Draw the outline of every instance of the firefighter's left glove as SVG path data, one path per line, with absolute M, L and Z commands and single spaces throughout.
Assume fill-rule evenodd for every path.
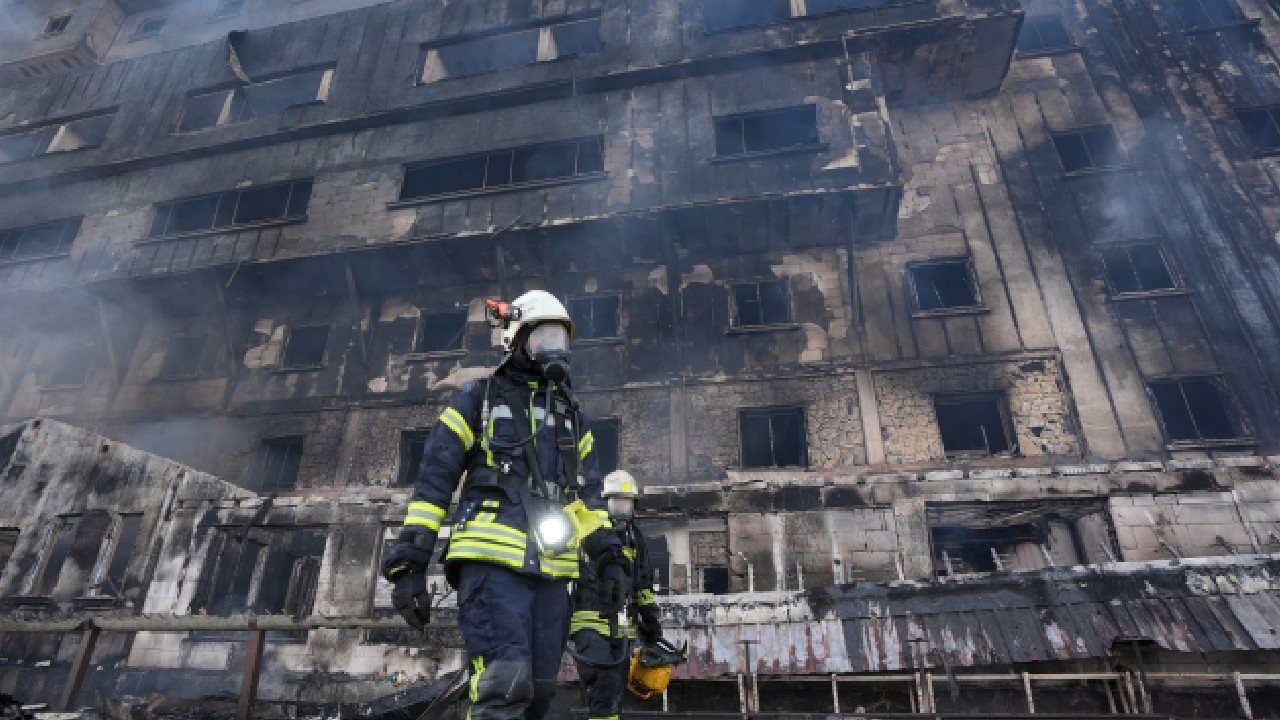
M 430 620 L 431 606 L 431 596 L 428 590 L 425 570 L 404 571 L 397 576 L 391 596 L 393 606 L 411 627 L 417 630 L 424 630 Z
M 392 604 L 411 627 L 422 630 L 429 621 L 431 597 L 426 584 L 426 571 L 430 563 L 437 534 L 426 529 L 403 528 L 397 542 L 384 560 L 382 570 L 383 576 L 394 585 L 392 593 Z

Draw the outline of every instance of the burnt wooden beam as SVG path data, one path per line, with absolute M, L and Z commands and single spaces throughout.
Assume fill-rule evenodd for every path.
M 98 627 L 90 623 L 85 625 L 77 651 L 58 703 L 58 709 L 63 712 L 72 712 L 75 708 L 75 701 L 78 696 L 94 650 L 100 631 Z
M 266 635 L 266 630 L 258 627 L 257 622 L 251 619 L 249 623 L 249 641 L 247 646 L 236 713 L 235 720 L 251 720 L 253 716 L 253 707 L 256 701 L 259 684 L 261 666 Z

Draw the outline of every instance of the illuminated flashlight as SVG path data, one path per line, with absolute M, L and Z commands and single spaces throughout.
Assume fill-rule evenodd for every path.
M 534 535 L 540 551 L 544 555 L 548 556 L 558 554 L 567 550 L 574 533 L 574 527 L 567 513 L 558 508 L 546 508 L 538 519 Z

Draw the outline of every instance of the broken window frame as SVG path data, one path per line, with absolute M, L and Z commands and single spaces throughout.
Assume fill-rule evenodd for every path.
M 49 525 L 39 553 L 38 560 L 27 577 L 24 595 L 49 598 L 56 589 L 65 563 L 70 554 L 82 516 L 78 514 L 58 515 L 56 524 Z
M 574 342 L 589 344 L 593 341 L 614 341 L 622 338 L 621 325 L 621 306 L 622 300 L 620 294 L 595 294 L 568 298 L 568 311 L 574 323 Z M 596 331 L 596 317 L 611 317 L 606 323 L 611 323 L 613 332 L 608 334 Z M 605 307 L 601 308 L 602 303 Z
M 746 329 L 788 327 L 794 324 L 790 283 L 787 278 L 770 278 L 762 280 L 732 284 L 730 296 L 733 302 L 732 329 Z M 771 315 L 766 308 L 773 307 L 773 303 L 766 303 L 762 291 L 765 286 L 775 287 L 780 290 L 782 301 L 782 316 Z M 755 302 L 759 308 L 758 317 L 744 319 L 744 309 L 740 297 L 740 291 L 749 291 L 754 288 Z
M 912 317 L 930 317 L 952 315 L 959 315 L 985 312 L 987 308 L 984 302 L 972 258 L 965 257 L 944 257 L 907 263 L 905 275 L 904 274 Z M 959 271 L 963 273 L 972 302 L 971 304 L 941 305 L 934 308 L 927 308 L 921 301 L 922 286 L 916 272 L 943 266 L 959 266 Z M 944 302 L 934 283 L 934 287 L 939 303 Z
M 957 458 L 1017 457 L 1020 453 L 1013 422 L 1006 395 L 1000 392 L 981 392 L 963 393 L 937 393 L 932 396 L 933 407 L 939 435 L 939 440 L 944 454 L 948 459 Z M 951 449 L 947 448 L 946 437 L 943 431 L 944 424 L 938 408 L 984 404 L 990 403 L 998 416 L 1004 439 L 1004 447 L 993 452 L 989 433 L 985 432 L 986 426 L 982 424 L 985 448 L 965 448 Z
M 116 513 L 110 530 L 89 581 L 89 594 L 94 597 L 123 597 L 129 566 L 141 535 L 143 513 L 137 512 Z
M 73 13 L 67 13 L 63 14 L 50 16 L 47 21 L 41 34 L 42 37 L 51 37 L 60 35 L 66 32 L 73 17 Z
M 926 504 L 926 521 L 934 578 L 1007 571 L 1032 571 L 1050 567 L 1063 567 L 1052 562 L 1053 523 L 1062 523 L 1068 532 L 1071 555 L 1066 561 L 1069 567 L 1098 561 L 1098 554 L 1110 559 L 1119 556 L 1115 527 L 1105 500 L 1072 499 L 1052 501 L 943 502 Z M 1015 543 L 1031 542 L 1039 546 L 1044 565 L 1034 568 L 1009 566 L 1009 553 L 1002 553 L 993 545 L 988 545 L 988 553 L 978 553 L 981 563 L 972 563 L 973 554 L 964 551 L 966 545 L 982 546 L 984 542 L 1009 543 L 1009 538 L 989 538 L 1001 531 L 1029 527 L 1031 532 Z M 1096 518 L 1103 526 L 1096 548 L 1090 547 L 1080 525 L 1085 518 Z M 967 523 L 956 522 L 966 514 L 974 519 Z M 962 563 L 961 570 L 970 569 L 969 573 L 956 571 L 956 563 Z M 1000 563 L 989 553 L 992 549 L 1000 556 Z M 987 533 L 987 538 L 964 537 Z M 945 531 L 958 528 L 962 531 L 953 534 Z
M 1139 298 L 1186 293 L 1183 280 L 1166 248 L 1159 242 L 1152 240 L 1117 243 L 1110 243 L 1097 248 L 1098 255 L 1111 297 L 1119 299 Z M 1139 285 L 1146 285 L 1134 259 L 1134 251 L 1150 252 L 1154 251 L 1158 256 L 1169 279 L 1169 285 L 1165 287 L 1154 287 L 1135 290 L 1120 290 L 1116 280 L 1116 275 L 1120 268 L 1115 267 L 1111 260 L 1112 256 L 1122 252 L 1135 281 Z
M 0 230 L 0 265 L 12 264 L 67 257 L 79 232 L 83 217 L 75 217 L 34 225 Z M 52 252 L 24 254 L 23 241 L 29 242 L 39 232 L 57 233 L 57 242 Z
M 158 380 L 182 380 L 196 378 L 202 375 L 202 360 L 209 343 L 210 334 L 206 332 L 182 330 L 171 335 L 166 345 L 164 357 L 157 375 Z M 199 345 L 193 355 L 189 354 L 194 346 L 182 347 L 186 343 L 198 341 Z M 182 358 L 183 362 L 180 366 L 174 367 L 175 358 Z
M 744 408 L 739 409 L 738 427 L 740 458 L 740 468 L 747 469 L 790 468 L 808 468 L 810 463 L 807 430 L 807 414 L 804 407 L 788 405 Z M 778 464 L 777 430 L 774 420 L 782 417 L 798 421 L 798 436 L 799 455 L 798 464 Z M 753 463 L 748 465 L 747 437 L 747 421 L 761 419 L 768 420 L 769 442 L 769 462 L 765 464 Z
M 499 192 L 517 191 L 599 179 L 605 177 L 603 136 L 595 135 L 438 159 L 405 165 L 402 173 L 398 200 L 388 204 L 392 207 L 418 204 L 452 198 Z M 435 167 L 447 174 L 449 166 L 478 161 L 485 162 L 479 183 L 407 196 L 413 173 L 429 171 Z M 574 145 L 574 168 L 572 173 L 527 180 L 516 181 L 517 160 L 522 155 L 528 157 L 536 152 Z M 584 160 L 583 147 L 590 143 L 596 143 L 597 154 Z M 599 159 L 599 168 L 594 162 Z
M 1030 56 L 1064 50 L 1077 49 L 1078 45 L 1073 41 L 1070 34 L 1060 16 L 1056 14 L 1046 14 L 1026 17 L 1016 42 L 1016 49 L 1019 56 Z M 1056 42 L 1052 39 L 1047 39 L 1044 30 L 1047 26 L 1055 36 L 1060 30 L 1064 42 Z M 1024 43 L 1024 38 L 1034 38 L 1035 43 Z
M 1280 154 L 1280 105 L 1265 105 L 1234 109 L 1243 137 L 1253 146 L 1255 155 L 1259 156 Z
M 417 81 L 420 86 L 452 79 L 469 78 L 598 53 L 605 48 L 600 32 L 600 13 L 568 16 L 549 24 L 504 30 L 487 34 L 455 38 L 424 44 Z M 595 37 L 595 46 L 573 52 L 559 52 L 557 33 L 568 30 L 582 30 L 586 37 Z M 528 42 L 530 51 L 528 59 L 517 58 L 507 63 L 498 62 L 498 56 L 485 46 L 501 43 Z M 469 70 L 462 69 L 452 70 L 448 67 L 450 52 L 465 52 L 469 50 L 489 60 L 491 65 Z
M 1171 449 L 1178 448 L 1249 444 L 1251 440 L 1233 396 L 1223 376 L 1219 375 L 1174 375 L 1147 378 L 1145 385 L 1154 411 Z M 1181 401 L 1181 408 L 1186 414 L 1185 421 L 1189 421 L 1194 436 L 1175 437 L 1176 424 L 1184 419 L 1172 417 L 1178 406 L 1168 407 L 1161 403 L 1162 391 L 1157 388 L 1175 386 Z M 1203 408 L 1198 414 L 1193 408 L 1187 392 L 1188 387 L 1196 385 L 1213 390 L 1213 400 L 1218 406 Z M 1207 437 L 1202 428 L 1213 418 L 1205 417 L 1204 413 L 1221 415 L 1214 420 L 1229 426 L 1229 434 L 1216 434 Z
M 294 326 L 287 326 L 284 341 L 282 346 L 277 370 L 283 372 L 311 371 L 323 368 L 326 360 L 331 328 L 328 324 L 303 324 Z M 324 338 L 319 359 L 314 362 L 306 362 L 307 358 L 290 360 L 290 345 L 298 332 L 316 332 L 324 330 Z
M 281 183 L 248 187 L 203 195 L 184 197 L 156 204 L 151 227 L 148 236 L 139 242 L 153 241 L 231 231 L 235 229 L 305 222 L 314 182 L 314 178 L 305 178 Z M 287 187 L 289 191 L 283 206 L 283 215 L 264 219 L 258 219 L 236 222 L 237 216 L 246 197 L 265 196 Z M 212 205 L 207 226 L 187 228 L 171 231 L 174 221 L 174 208 L 197 203 Z
M 415 330 L 415 335 L 412 346 L 413 354 L 430 356 L 445 355 L 454 355 L 465 353 L 466 338 L 468 323 L 469 309 L 464 307 L 455 309 L 435 311 L 421 311 Z M 460 321 L 456 333 L 446 347 L 426 347 L 424 343 L 428 336 L 426 329 L 430 319 L 447 319 L 451 321 Z
M 1245 21 L 1237 7 L 1229 0 L 1180 0 L 1170 0 L 1169 7 L 1171 14 L 1177 21 L 1184 32 L 1189 32 L 1230 26 Z M 1225 9 L 1230 18 L 1217 14 Z
M 419 429 L 402 430 L 400 436 L 396 478 L 393 487 L 415 487 L 422 464 L 426 456 L 426 448 L 430 438 L 431 429 Z M 416 463 L 411 461 L 414 445 L 422 445 Z
M 1094 125 L 1051 134 L 1051 138 L 1062 168 L 1067 176 L 1127 168 L 1129 164 L 1127 155 L 1111 125 Z M 1068 159 L 1064 152 L 1064 143 L 1078 142 L 1083 150 L 1087 162 L 1083 166 L 1072 163 L 1073 167 L 1068 167 Z M 1105 147 L 1091 147 L 1091 141 L 1104 140 L 1109 143 L 1115 154 L 1108 156 Z
M 20 157 L 15 154 L 0 155 L 0 165 L 15 163 L 45 156 L 99 148 L 104 144 L 112 127 L 117 110 L 111 109 L 43 124 L 33 128 L 11 129 L 0 133 L 0 145 L 7 140 L 32 137 L 30 151 Z M 80 133 L 92 130 L 92 136 L 86 139 Z M 74 139 L 86 140 L 80 144 L 74 144 Z
M 305 435 L 288 435 L 264 438 L 260 440 L 253 464 L 249 486 L 256 491 L 272 493 L 296 489 L 301 472 L 301 465 L 306 449 Z
M 616 417 L 604 417 L 591 420 L 587 423 L 587 429 L 593 434 L 593 451 L 601 476 L 618 469 L 621 465 L 621 419 Z
M 821 138 L 816 105 L 811 104 L 800 105 L 713 117 L 714 161 L 720 162 L 797 153 L 822 152 L 830 147 Z M 757 147 L 748 147 L 748 139 L 753 135 L 766 133 L 768 124 L 778 118 L 782 118 L 782 122 L 805 126 L 805 138 Z M 730 142 L 736 138 L 735 148 L 729 148 Z M 761 125 L 753 129 L 749 128 L 749 123 Z
M 335 67 L 328 65 L 293 70 L 285 74 L 275 75 L 254 81 L 250 84 L 215 89 L 197 90 L 187 95 L 173 132 L 177 134 L 191 134 L 265 118 L 277 117 L 290 109 L 327 102 L 332 85 Z M 314 97 L 289 104 L 269 112 L 255 112 L 246 96 L 256 92 L 267 92 L 266 88 L 275 83 L 297 82 L 306 76 L 319 74 Z M 207 98 L 216 99 L 222 97 L 219 113 L 212 123 L 204 123 L 191 127 L 187 124 L 192 115 L 192 103 Z

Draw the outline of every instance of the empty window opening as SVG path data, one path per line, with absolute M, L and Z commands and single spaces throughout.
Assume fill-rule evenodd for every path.
M 214 12 L 214 19 L 224 19 L 238 16 L 244 7 L 246 0 L 221 0 Z
M 463 344 L 467 320 L 467 309 L 422 314 L 419 325 L 418 335 L 414 350 L 421 353 L 455 351 L 463 349 Z
M 137 541 L 143 518 L 142 514 L 125 514 L 119 516 L 113 530 L 110 559 L 104 577 L 95 580 L 100 592 L 117 597 L 123 594 L 128 567 Z
M 620 298 L 617 294 L 602 297 L 572 298 L 569 302 L 569 312 L 574 324 L 574 336 L 576 340 L 583 340 L 607 338 L 615 338 L 619 336 L 619 318 Z
M 332 79 L 333 69 L 316 69 L 239 87 L 193 95 L 186 102 L 177 132 L 188 132 L 277 115 L 291 107 L 326 101 Z
M 873 9 L 887 4 L 892 0 L 804 0 L 805 15 L 814 15 L 834 12 Z
M 20 534 L 20 530 L 15 528 L 0 528 L 0 578 L 3 578 L 7 565 L 15 550 Z
M 820 142 L 817 121 L 816 107 L 811 105 L 719 118 L 715 118 L 716 153 L 717 157 L 727 157 L 752 153 L 818 146 Z
M 282 222 L 304 219 L 307 213 L 313 180 L 307 179 L 286 183 L 231 191 L 176 200 L 158 204 L 149 235 L 152 238 L 272 222 Z
M 654 577 L 644 579 L 646 585 L 656 586 L 655 591 L 661 594 L 669 594 L 671 578 L 671 556 L 666 536 L 650 532 L 646 528 L 641 528 Z
M 487 189 L 515 186 L 603 172 L 602 138 L 597 137 L 496 151 L 485 154 L 406 167 L 400 198 L 405 200 Z
M 286 436 L 262 440 L 259 448 L 252 476 L 251 489 L 262 492 L 274 492 L 296 488 L 304 446 L 305 436 Z
M 1280 149 L 1280 105 L 1237 110 L 1236 112 L 1246 137 L 1258 151 L 1267 151 Z
M 191 378 L 199 375 L 200 362 L 209 337 L 204 334 L 179 333 L 171 338 L 166 349 L 163 363 L 160 370 L 160 377 L 167 379 Z
M 1101 253 L 1112 292 L 1120 294 L 1143 293 L 1174 289 L 1178 286 L 1165 255 L 1157 244 L 1141 244 L 1102 249 Z
M 934 401 L 943 447 L 948 457 L 993 455 L 1012 452 L 1015 448 L 1002 396 L 939 396 Z
M 256 540 L 237 540 L 228 529 L 220 533 L 221 546 L 220 552 L 206 560 L 206 592 L 200 607 L 210 615 L 219 616 L 242 612 L 248 608 L 254 575 L 265 544 Z
M 703 13 L 706 32 L 713 32 L 732 28 L 772 24 L 784 21 L 791 17 L 791 0 L 703 0 Z
M 1052 503 L 994 503 L 929 505 L 927 512 L 935 575 L 940 576 L 1006 571 L 1024 571 L 1105 562 L 1116 558 L 1113 534 L 1105 504 L 1089 501 Z
M 600 473 L 604 475 L 618 469 L 619 459 L 620 419 L 600 419 L 589 422 L 589 429 L 593 437 L 592 453 L 595 457 Z
M 321 562 L 325 551 L 326 537 L 320 530 L 295 528 L 277 529 L 261 533 L 267 552 L 261 564 L 261 572 L 254 585 L 255 592 L 247 599 L 248 608 L 257 613 L 284 614 L 296 617 L 306 617 L 313 612 Z M 270 634 L 269 638 L 298 641 L 305 640 L 306 631 L 287 631 Z
M 158 36 L 167 22 L 167 18 L 163 16 L 145 18 L 139 25 L 133 39 L 140 39 Z
M 702 592 L 717 595 L 728 594 L 730 587 L 730 575 L 729 568 L 724 566 L 700 567 Z
M 1106 126 L 1066 133 L 1056 134 L 1052 138 L 1065 171 L 1070 172 L 1119 166 L 1124 164 L 1125 158 L 1120 149 L 1110 126 Z
M 281 361 L 281 369 L 315 368 L 323 365 L 329 330 L 328 326 L 322 325 L 289 328 Z
M 72 14 L 66 14 L 48 18 L 44 31 L 44 35 L 57 35 L 66 31 L 72 18 Z
M 1186 378 L 1184 379 L 1152 381 L 1147 383 L 1154 398 L 1168 437 L 1175 442 L 1234 439 L 1240 436 L 1228 410 L 1219 384 L 1214 378 Z
M 97 346 L 91 342 L 85 344 L 66 346 L 61 349 L 61 355 L 55 359 L 52 371 L 48 377 L 47 386 L 52 387 L 78 387 L 84 384 L 89 372 L 95 366 Z
M 734 284 L 733 288 L 736 312 L 737 326 L 763 326 L 783 324 L 790 322 L 790 303 L 785 280 Z
M 446 79 L 514 69 L 534 64 L 598 52 L 603 46 L 600 37 L 600 22 L 598 18 L 583 20 L 442 44 L 426 49 L 421 81 L 427 83 Z
M 802 467 L 807 465 L 806 428 L 803 408 L 784 407 L 748 409 L 740 411 L 740 429 L 742 461 L 745 468 L 787 467 Z
M 1174 10 L 1183 28 L 1188 29 L 1226 25 L 1240 22 L 1232 0 L 1174 0 L 1173 5 Z
M 115 116 L 114 111 L 74 120 L 52 124 L 25 131 L 0 135 L 0 163 L 14 162 L 44 155 L 96 147 L 104 143 Z
M 401 433 L 399 456 L 399 470 L 396 485 L 403 487 L 410 487 L 415 485 L 420 477 L 423 459 L 430 434 L 430 430 L 408 430 Z
M 964 258 L 908 265 L 907 275 L 916 309 L 921 312 L 980 307 L 981 303 L 970 262 Z
M 48 537 L 46 546 L 43 553 L 44 557 L 39 560 L 39 570 L 33 588 L 33 594 L 40 596 L 50 596 L 57 586 L 63 566 L 72 548 L 80 518 L 79 516 L 64 516 L 58 518 L 54 527 Z
M 43 258 L 64 256 L 68 254 L 81 225 L 81 218 L 71 218 L 50 223 L 6 230 L 0 230 L 0 262 L 9 261 L 22 261 Z
M 1060 18 L 1056 16 L 1027 17 L 1017 40 L 1017 51 L 1025 53 L 1072 47 L 1071 39 Z

